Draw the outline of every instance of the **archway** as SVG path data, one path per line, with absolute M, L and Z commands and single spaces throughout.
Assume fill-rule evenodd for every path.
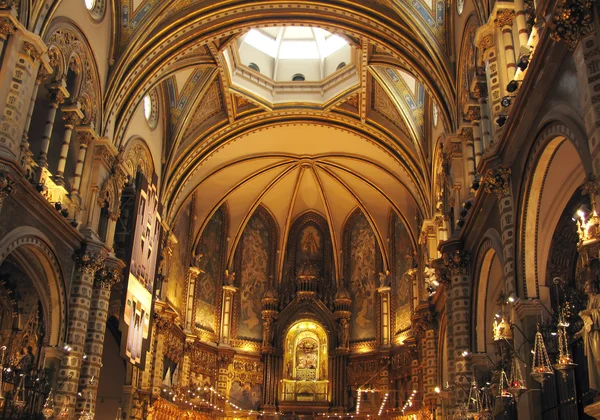
M 285 335 L 284 346 L 284 366 L 281 397 L 282 401 L 311 402 L 328 402 L 328 384 L 329 380 L 328 363 L 328 345 L 329 339 L 326 331 L 321 324 L 313 320 L 303 319 L 292 324 Z

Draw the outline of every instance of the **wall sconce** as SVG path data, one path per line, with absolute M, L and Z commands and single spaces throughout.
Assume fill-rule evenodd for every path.
M 528 55 L 522 55 L 519 60 L 517 64 L 517 66 L 521 71 L 525 71 L 527 69 L 529 62 L 530 56 Z
M 510 106 L 511 104 L 511 99 L 517 97 L 514 95 L 512 96 L 504 96 L 501 100 L 500 102 L 502 106 L 506 108 Z
M 506 88 L 509 93 L 512 93 L 516 91 L 519 87 L 519 83 L 523 83 L 522 82 L 521 80 L 511 80 L 507 85 L 507 87 Z

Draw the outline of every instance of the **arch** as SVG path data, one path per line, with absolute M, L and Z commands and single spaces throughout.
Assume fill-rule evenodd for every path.
M 274 326 L 275 347 L 283 349 L 287 330 L 299 320 L 306 320 L 313 321 L 321 325 L 327 333 L 329 338 L 328 343 L 328 350 L 329 354 L 333 354 L 336 343 L 335 337 L 331 335 L 337 330 L 335 319 L 332 312 L 325 306 L 321 300 L 298 300 L 287 306 L 280 314 Z
M 360 38 L 368 38 L 372 45 L 381 45 L 386 53 L 397 58 L 408 71 L 414 73 L 442 107 L 449 120 L 453 121 L 454 97 L 455 93 L 450 74 L 443 58 L 435 53 L 436 48 L 428 43 L 417 24 L 410 27 L 411 21 L 399 21 L 381 13 L 374 15 L 371 10 L 367 13 L 360 4 L 335 4 L 331 2 L 319 1 L 309 5 L 301 2 L 273 3 L 268 7 L 250 2 L 232 6 L 226 10 L 208 10 L 208 6 L 180 12 L 156 27 L 159 32 L 168 29 L 168 37 L 160 37 L 161 42 L 155 44 L 157 37 L 138 37 L 132 40 L 115 70 L 115 76 L 111 83 L 109 96 L 110 102 L 106 126 L 114 124 L 115 140 L 121 138 L 127 126 L 135 105 L 163 77 L 166 70 L 175 62 L 185 58 L 200 45 L 226 37 L 230 40 L 250 27 L 272 26 L 277 21 L 279 25 L 287 23 L 282 17 L 282 9 L 300 25 L 318 26 L 354 40 L 358 45 Z M 130 63 L 136 63 L 145 67 L 142 71 Z M 240 19 L 231 20 L 230 15 L 239 15 Z
M 520 206 L 520 238 L 519 245 L 523 283 L 518 285 L 520 294 L 526 297 L 548 299 L 547 293 L 540 294 L 540 277 L 545 287 L 546 262 L 554 229 L 565 207 L 575 191 L 582 185 L 586 178 L 584 160 L 577 142 L 572 141 L 575 137 L 572 131 L 562 123 L 555 122 L 547 126 L 540 132 L 531 148 L 526 165 L 521 189 Z M 543 220 L 543 228 L 540 227 Z
M 10 231 L 0 242 L 0 265 L 11 253 L 16 253 L 23 259 L 32 263 L 38 263 L 42 268 L 47 277 L 43 280 L 37 276 L 32 276 L 32 281 L 40 297 L 45 318 L 47 322 L 46 329 L 46 345 L 57 346 L 65 339 L 67 311 L 66 287 L 62 268 L 48 238 L 40 231 L 32 227 L 21 226 Z
M 496 296 L 499 288 L 503 290 L 504 286 L 503 272 L 502 268 L 504 264 L 503 259 L 501 238 L 498 232 L 493 229 L 489 229 L 484 236 L 478 248 L 475 266 L 475 275 L 477 276 L 474 280 L 475 287 L 474 291 L 473 312 L 473 317 L 472 324 L 474 327 L 472 332 L 473 336 L 473 348 L 479 353 L 487 351 L 488 333 L 490 332 L 491 316 L 490 308 L 493 300 Z
M 475 38 L 475 33 L 479 25 L 477 17 L 473 12 L 467 18 L 465 24 L 461 43 L 459 60 L 457 61 L 460 65 L 458 71 L 458 77 L 457 113 L 457 121 L 462 121 L 461 115 L 465 107 L 470 101 L 470 90 L 471 82 L 475 76 L 477 55 L 474 42 Z
M 135 178 L 138 168 L 139 168 L 149 182 L 155 172 L 154 158 L 147 143 L 142 137 L 134 136 L 129 139 L 124 146 L 122 154 L 122 166 L 126 172 L 126 174 L 132 178 Z
M 84 115 L 83 124 L 91 124 L 100 129 L 102 120 L 102 94 L 97 63 L 92 47 L 81 29 L 71 20 L 62 17 L 54 20 L 51 24 L 44 40 L 50 50 L 58 50 L 62 54 L 54 54 L 53 59 L 58 60 L 53 66 L 57 71 L 54 76 L 55 80 L 65 79 L 69 68 L 76 62 L 81 72 L 77 80 L 75 92 L 70 92 L 72 101 L 80 101 Z

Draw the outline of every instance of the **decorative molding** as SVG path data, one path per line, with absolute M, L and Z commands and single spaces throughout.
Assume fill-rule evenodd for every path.
M 515 16 L 515 11 L 512 9 L 501 9 L 497 11 L 496 16 L 494 22 L 496 26 L 501 28 L 507 26 L 512 26 Z
M 593 0 L 563 0 L 555 7 L 550 25 L 551 30 L 550 37 L 557 42 L 565 42 L 570 50 L 574 50 L 581 39 L 593 31 Z
M 89 252 L 82 250 L 74 254 L 73 258 L 78 269 L 84 273 L 93 275 L 99 270 L 104 267 L 104 261 L 106 257 L 106 254 L 102 252 L 101 253 Z
M 1 211 L 4 200 L 8 197 L 14 194 L 16 190 L 16 185 L 12 178 L 7 174 L 1 171 L 0 172 L 0 211 Z
M 444 265 L 451 275 L 465 275 L 469 274 L 470 258 L 469 253 L 464 250 L 457 250 L 443 255 L 443 261 Z
M 491 170 L 487 173 L 482 182 L 483 188 L 486 193 L 494 193 L 500 198 L 510 195 L 510 184 L 511 168 L 498 168 L 500 169 Z

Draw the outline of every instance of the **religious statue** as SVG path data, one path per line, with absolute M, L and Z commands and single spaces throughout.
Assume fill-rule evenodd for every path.
M 349 332 L 348 324 L 348 320 L 344 318 L 340 319 L 340 324 L 338 332 L 338 340 L 339 342 L 338 347 L 341 348 L 347 348 L 348 346 Z
M 584 322 L 584 327 L 574 336 L 583 338 L 584 352 L 587 359 L 588 368 L 589 384 L 590 388 L 600 392 L 600 298 L 598 282 L 597 278 L 589 278 L 584 285 L 584 291 L 588 296 L 587 308 L 579 313 Z M 593 262 L 596 261 L 600 264 L 599 260 L 594 260 L 590 263 L 590 267 L 594 272 L 592 265 L 598 265 Z
M 384 271 L 386 272 L 380 272 L 379 275 L 379 280 L 380 284 L 379 286 L 380 288 L 385 287 L 389 285 L 389 282 L 388 282 L 390 274 L 389 270 Z
M 234 285 L 236 273 L 230 273 L 226 268 L 225 273 L 225 284 L 228 286 L 232 286 Z

